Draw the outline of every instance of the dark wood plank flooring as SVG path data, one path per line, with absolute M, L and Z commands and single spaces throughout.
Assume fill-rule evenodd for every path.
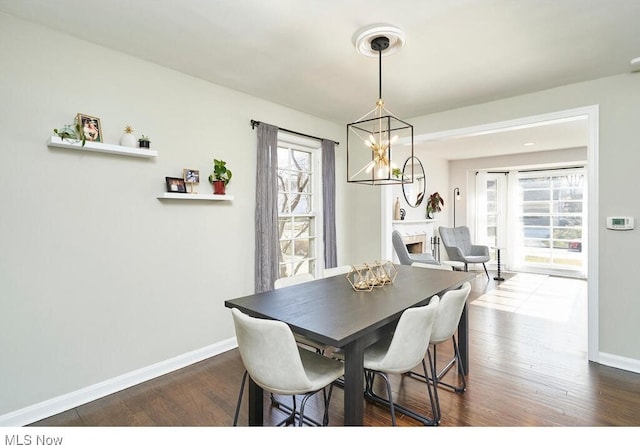
M 481 276 L 474 282 L 469 306 L 470 322 L 470 371 L 467 390 L 463 395 L 440 389 L 442 414 L 441 426 L 640 426 L 640 375 L 588 362 L 586 356 L 586 283 L 582 281 L 521 274 L 505 274 L 509 279 L 501 284 Z M 242 374 L 244 369 L 236 349 L 183 369 L 37 422 L 32 426 L 231 426 Z M 392 378 L 394 397 L 400 403 L 430 416 L 424 384 L 410 377 Z M 368 402 L 365 408 L 365 424 L 371 426 L 389 426 L 390 418 L 387 410 Z M 330 425 L 337 426 L 343 423 L 343 402 L 341 389 L 335 388 L 331 402 Z M 265 424 L 274 425 L 285 416 L 265 400 Z M 317 398 L 310 403 L 306 413 L 317 418 L 323 407 Z M 413 419 L 400 415 L 397 423 L 402 426 L 420 425 Z M 247 425 L 246 393 L 239 424 Z M 448 357 L 451 348 L 440 347 L 437 354 L 444 360 Z M 457 378 L 453 370 L 447 378 Z

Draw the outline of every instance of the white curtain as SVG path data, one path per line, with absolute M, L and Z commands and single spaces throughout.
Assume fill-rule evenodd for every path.
M 481 171 L 476 173 L 476 208 L 475 212 L 476 214 L 475 237 L 474 244 L 488 245 L 487 240 L 487 180 L 488 176 L 486 171 Z
M 507 177 L 507 185 L 506 226 L 509 230 L 506 230 L 506 246 L 508 246 L 501 254 L 505 261 L 505 268 L 512 270 L 517 270 L 522 267 L 523 261 L 523 256 L 522 247 L 524 244 L 522 222 L 520 216 L 522 212 L 522 202 L 520 194 L 517 171 L 510 171 Z

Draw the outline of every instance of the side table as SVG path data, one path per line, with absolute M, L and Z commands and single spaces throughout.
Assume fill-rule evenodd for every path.
M 501 248 L 499 247 L 492 247 L 496 250 L 497 268 L 497 274 L 493 279 L 497 281 L 503 281 L 506 279 L 505 278 L 501 276 Z

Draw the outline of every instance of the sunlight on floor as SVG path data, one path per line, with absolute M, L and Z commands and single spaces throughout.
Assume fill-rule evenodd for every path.
M 515 313 L 562 322 L 567 322 L 576 305 L 586 300 L 587 290 L 587 282 L 583 280 L 553 277 L 546 275 L 519 273 L 478 298 L 469 304 Z

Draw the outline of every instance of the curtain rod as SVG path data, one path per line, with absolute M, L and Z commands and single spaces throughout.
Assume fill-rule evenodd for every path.
M 575 166 L 562 167 L 544 168 L 537 169 L 519 170 L 515 170 L 519 173 L 538 172 L 551 171 L 564 170 L 568 170 L 584 168 L 584 165 L 577 165 Z M 503 174 L 507 175 L 510 173 L 507 171 L 487 171 L 487 173 L 492 174 Z M 481 172 L 476 171 L 476 176 Z
M 278 131 L 282 131 L 296 135 L 310 138 L 322 141 L 325 138 L 322 138 L 310 135 L 287 129 L 278 127 Z M 250 120 L 252 129 L 256 129 L 254 128 L 263 122 L 257 121 L 252 119 L 251 122 Z M 339 142 L 333 141 L 335 145 L 339 145 Z

